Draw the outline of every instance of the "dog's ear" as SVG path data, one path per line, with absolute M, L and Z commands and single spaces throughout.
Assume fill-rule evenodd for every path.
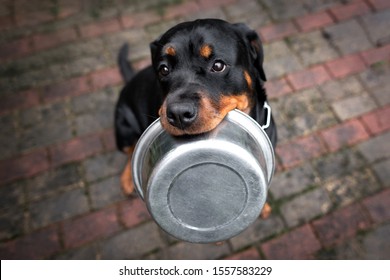
M 238 23 L 233 25 L 235 26 L 235 27 L 242 36 L 243 36 L 248 48 L 255 67 L 258 71 L 261 79 L 264 81 L 267 81 L 265 73 L 263 69 L 263 58 L 264 60 L 263 48 L 262 43 L 257 33 L 246 25 L 242 23 Z
M 158 39 L 150 43 L 150 47 L 151 55 L 152 65 L 155 66 L 156 56 L 158 51 L 159 45 L 159 41 Z

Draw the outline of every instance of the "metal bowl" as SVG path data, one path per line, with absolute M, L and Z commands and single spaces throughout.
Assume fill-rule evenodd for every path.
M 226 240 L 240 233 L 257 219 L 266 201 L 268 187 L 274 172 L 274 152 L 270 141 L 267 135 L 257 122 L 242 112 L 235 110 L 228 113 L 224 120 L 211 132 L 195 136 L 174 137 L 165 132 L 158 119 L 149 126 L 136 145 L 132 159 L 133 177 L 137 192 L 146 203 L 149 211 L 156 222 L 166 232 L 179 239 L 196 243 L 206 243 Z

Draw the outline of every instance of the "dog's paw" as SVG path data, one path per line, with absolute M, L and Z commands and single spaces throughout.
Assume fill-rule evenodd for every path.
M 272 209 L 270 205 L 268 204 L 270 203 L 265 203 L 265 204 L 261 212 L 260 216 L 262 219 L 266 219 L 269 218 L 270 214 L 271 216 Z

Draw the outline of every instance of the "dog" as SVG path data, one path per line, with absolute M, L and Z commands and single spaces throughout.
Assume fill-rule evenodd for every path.
M 219 124 L 229 111 L 237 109 L 246 113 L 263 126 L 267 121 L 269 125 L 265 130 L 275 149 L 277 139 L 276 126 L 272 115 L 268 115 L 264 106 L 267 100 L 264 84 L 266 77 L 263 67 L 263 49 L 261 41 L 257 33 L 242 23 L 233 24 L 217 19 L 201 19 L 176 25 L 150 44 L 152 65 L 136 73 L 127 61 L 128 46 L 124 45 L 121 49 L 118 56 L 119 67 L 126 84 L 120 93 L 115 110 L 115 128 L 116 144 L 119 150 L 127 154 L 129 159 L 121 176 L 121 183 L 123 191 L 126 195 L 130 195 L 134 189 L 131 170 L 131 157 L 136 143 L 143 132 L 151 123 L 159 117 L 163 128 L 173 136 L 191 135 L 204 133 L 212 130 Z M 261 217 L 266 218 L 272 210 L 267 202 L 262 211 Z

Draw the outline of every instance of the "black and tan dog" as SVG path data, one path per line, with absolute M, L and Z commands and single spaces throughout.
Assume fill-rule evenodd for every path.
M 116 142 L 118 149 L 128 154 L 129 160 L 121 177 L 122 188 L 126 195 L 133 192 L 133 188 L 130 159 L 135 145 L 142 132 L 159 116 L 163 127 L 168 133 L 175 136 L 204 133 L 216 127 L 230 110 L 237 109 L 247 113 L 261 125 L 265 124 L 267 120 L 267 113 L 263 106 L 266 101 L 266 94 L 262 83 L 267 80 L 263 68 L 263 49 L 258 34 L 243 24 L 232 24 L 216 19 L 202 19 L 177 25 L 169 30 L 158 39 L 150 44 L 152 59 L 152 66 L 146 68 L 135 75 L 130 65 L 126 60 L 127 54 L 127 45 L 122 48 L 119 55 L 119 62 L 121 71 L 127 84 L 122 91 L 116 106 L 115 119 Z M 274 146 L 276 145 L 276 127 L 271 116 L 269 127 L 265 130 Z M 262 216 L 267 216 L 271 208 L 267 205 L 263 208 Z

